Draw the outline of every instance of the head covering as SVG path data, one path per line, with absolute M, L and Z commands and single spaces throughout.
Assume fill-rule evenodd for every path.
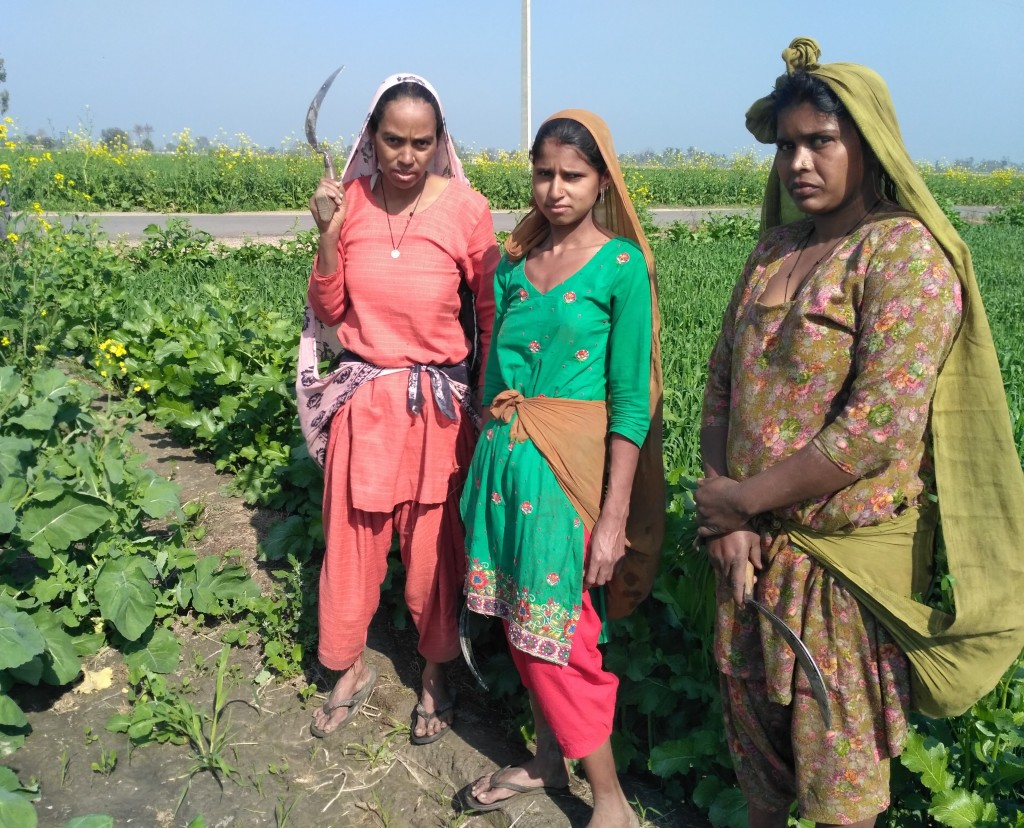
M 603 119 L 587 110 L 567 109 L 556 113 L 545 121 L 563 118 L 575 120 L 587 128 L 595 140 L 608 169 L 610 181 L 603 203 L 599 202 L 594 209 L 595 220 L 610 231 L 635 242 L 643 252 L 650 280 L 652 327 L 650 376 L 650 429 L 641 450 L 631 495 L 629 517 L 626 529 L 628 552 L 617 568 L 614 578 L 606 587 L 606 607 L 609 618 L 618 618 L 628 614 L 648 595 L 657 573 L 664 530 L 665 501 L 662 450 L 662 378 L 660 344 L 660 325 L 654 257 L 630 198 L 609 130 Z M 512 261 L 522 259 L 549 235 L 549 223 L 531 199 L 531 208 L 505 241 L 505 252 Z
M 357 178 L 378 173 L 379 166 L 375 151 L 372 133 L 369 126 L 370 118 L 380 99 L 387 90 L 396 85 L 408 82 L 420 85 L 430 93 L 437 103 L 442 116 L 442 135 L 429 171 L 435 174 L 453 178 L 464 183 L 469 183 L 457 154 L 445 122 L 444 112 L 439 95 L 427 80 L 416 75 L 407 73 L 398 73 L 388 77 L 379 85 L 372 99 L 358 136 L 349 155 L 340 180 L 345 183 Z
M 1024 531 L 1024 480 L 1013 437 L 998 361 L 972 265 L 970 252 L 928 190 L 906 150 L 886 83 L 868 67 L 850 63 L 819 64 L 820 48 L 812 38 L 796 38 L 782 54 L 789 75 L 801 71 L 823 80 L 841 100 L 864 140 L 895 187 L 898 203 L 918 217 L 943 248 L 962 285 L 964 302 L 962 323 L 938 378 L 932 405 L 931 426 L 941 525 L 949 570 L 954 580 L 955 617 L 935 610 L 923 622 L 919 604 L 906 598 L 906 607 L 868 604 L 908 654 L 914 669 L 912 705 L 929 716 L 960 714 L 995 685 L 1024 648 L 1024 557 L 1018 550 Z M 756 101 L 746 113 L 747 127 L 760 142 L 776 140 L 772 95 Z M 782 221 L 782 192 L 776 170 L 771 170 L 761 217 L 763 231 Z M 870 598 L 874 584 L 866 582 L 859 584 Z M 877 585 L 885 587 L 885 572 L 877 572 Z M 776 83 L 776 90 L 787 80 L 782 75 Z

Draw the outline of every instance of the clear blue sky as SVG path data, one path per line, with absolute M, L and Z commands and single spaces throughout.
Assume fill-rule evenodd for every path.
M 352 140 L 378 81 L 394 71 L 415 71 L 439 88 L 453 135 L 465 146 L 515 148 L 520 134 L 520 0 L 326 0 L 289 3 L 273 0 L 0 0 L 0 57 L 5 58 L 11 115 L 23 132 L 90 129 L 95 138 L 105 128 L 150 124 L 157 147 L 187 126 L 196 135 L 232 140 L 238 132 L 265 146 L 301 136 L 306 107 L 326 75 L 340 63 L 347 67 L 322 107 L 321 133 L 332 140 Z M 743 113 L 784 68 L 779 53 L 795 35 L 810 35 L 821 43 L 824 61 L 865 62 L 889 82 L 910 154 L 917 160 L 1002 159 L 1024 163 L 1024 2 L 1020 0 L 616 0 L 533 0 L 533 126 L 555 110 L 572 105 L 595 110 L 609 122 L 619 152 L 695 147 L 730 154 L 756 146 L 743 127 Z

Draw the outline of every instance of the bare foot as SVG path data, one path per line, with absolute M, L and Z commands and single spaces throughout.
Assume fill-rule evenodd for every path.
M 372 675 L 361 655 L 352 666 L 342 673 L 324 704 L 313 711 L 312 717 L 315 728 L 325 735 L 331 733 L 347 720 L 351 712 L 350 707 L 338 706 L 341 702 L 352 698 L 365 688 L 368 682 L 372 679 Z M 328 713 L 330 708 L 335 708 Z
M 432 737 L 451 726 L 454 721 L 454 709 L 450 704 L 450 697 L 447 691 L 442 664 L 435 662 L 427 662 L 422 675 L 422 684 L 423 688 L 420 698 L 420 704 L 427 716 L 417 715 L 413 734 L 420 739 Z M 447 709 L 435 716 L 431 715 L 447 706 Z
M 635 813 L 626 801 L 620 803 L 605 805 L 596 805 L 587 828 L 639 828 L 639 821 Z
M 560 758 L 557 765 L 546 763 L 535 757 L 520 766 L 501 770 L 500 783 L 509 783 L 529 788 L 564 788 L 568 786 L 568 773 L 564 763 Z M 482 804 L 488 805 L 516 796 L 517 792 L 503 787 L 491 788 L 492 778 L 498 771 L 476 779 L 471 788 L 472 797 Z

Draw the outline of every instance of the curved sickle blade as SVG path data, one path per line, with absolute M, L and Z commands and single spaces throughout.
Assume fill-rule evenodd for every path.
M 460 644 L 465 661 L 472 674 L 484 691 L 489 691 L 489 687 L 484 680 L 475 663 L 472 650 L 472 643 L 470 638 L 468 629 L 469 619 L 469 610 L 467 605 L 464 603 L 460 614 L 459 629 Z
M 782 619 L 753 597 L 755 573 L 753 564 L 749 560 L 746 566 L 744 590 L 744 602 L 753 606 L 766 618 L 792 649 L 798 662 L 807 676 L 813 696 L 817 704 L 826 728 L 831 730 L 831 715 L 826 687 L 823 676 L 810 651 L 801 639 Z
M 328 77 L 314 97 L 309 107 L 305 122 L 305 134 L 308 142 L 314 149 L 321 151 L 316 133 L 316 129 L 319 109 L 329 89 L 336 77 L 346 67 L 343 65 L 339 67 Z
M 784 639 L 794 652 L 796 659 L 803 669 L 808 679 L 812 693 L 823 719 L 826 729 L 831 729 L 831 714 L 828 702 L 828 695 L 823 676 L 811 653 L 804 643 L 790 627 L 778 616 L 762 604 L 750 597 L 745 597 L 746 602 L 756 608 L 771 623 L 773 627 Z

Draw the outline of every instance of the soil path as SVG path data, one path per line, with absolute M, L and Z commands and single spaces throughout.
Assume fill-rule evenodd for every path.
M 527 757 L 510 711 L 476 688 L 461 662 L 451 668 L 449 678 L 460 694 L 454 732 L 430 746 L 412 746 L 407 736 L 420 670 L 412 632 L 395 630 L 382 611 L 371 626 L 367 657 L 380 673 L 378 685 L 355 722 L 321 741 L 309 734 L 310 713 L 323 697 L 301 698 L 309 680 L 329 688 L 331 676 L 316 675 L 285 682 L 275 679 L 259 687 L 254 681 L 261 668 L 256 648 L 231 650 L 229 680 L 231 692 L 229 743 L 221 755 L 237 772 L 220 783 L 207 770 L 188 776 L 196 755 L 188 746 L 150 745 L 132 750 L 126 736 L 105 731 L 110 715 L 128 710 L 127 672 L 119 652 L 104 649 L 85 666 L 89 674 L 102 677 L 107 667 L 112 682 L 86 693 L 84 681 L 55 694 L 35 687 L 18 696 L 33 730 L 23 747 L 6 761 L 24 781 L 34 777 L 42 790 L 36 807 L 40 826 L 59 828 L 73 818 L 89 814 L 110 814 L 116 826 L 223 828 L 259 826 L 433 828 L 556 828 L 586 826 L 590 815 L 589 787 L 575 777 L 568 795 L 519 797 L 502 810 L 478 815 L 460 813 L 452 806 L 458 790 L 481 774 Z M 267 591 L 272 581 L 256 562 L 256 543 L 280 516 L 251 508 L 226 492 L 228 479 L 155 427 L 146 424 L 133 438 L 152 469 L 180 485 L 182 502 L 201 501 L 204 535 L 196 547 L 201 554 L 239 550 L 242 561 Z M 221 650 L 220 629 L 194 626 L 177 630 L 184 644 L 179 668 L 168 683 L 187 688 L 187 698 L 198 711 L 212 711 L 216 665 Z M 665 803 L 648 780 L 626 777 L 626 795 L 648 809 L 646 826 L 704 826 L 708 823 L 678 803 Z

